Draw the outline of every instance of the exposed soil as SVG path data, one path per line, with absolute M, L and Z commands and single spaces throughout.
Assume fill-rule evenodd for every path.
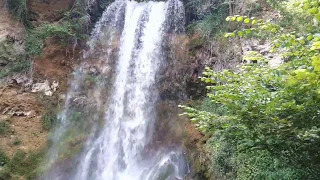
M 80 49 L 71 50 L 58 44 L 54 40 L 50 40 L 46 42 L 46 46 L 43 51 L 42 55 L 35 58 L 33 68 L 33 78 L 38 81 L 45 80 L 52 82 L 54 81 L 59 82 L 59 87 L 58 92 L 64 93 L 67 89 L 68 83 L 68 79 L 70 75 L 73 71 L 74 67 L 80 56 Z
M 41 121 L 41 116 L 44 112 L 44 108 L 39 105 L 35 94 L 23 92 L 18 88 L 1 86 L 0 89 L 0 122 L 8 122 L 8 129 L 5 134 L 0 136 L 0 147 L 9 155 L 11 155 L 18 150 L 22 150 L 27 152 L 37 150 L 41 148 L 46 144 L 47 138 L 47 132 L 43 129 Z
M 184 144 L 187 148 L 197 149 L 197 150 L 201 148 L 205 142 L 206 140 L 205 136 L 198 130 L 196 129 L 195 125 L 190 122 L 191 121 L 186 120 L 184 125 L 185 131 L 187 137 Z
M 48 42 L 41 57 L 36 57 L 34 61 L 33 69 L 31 77 L 33 78 L 34 82 L 38 82 L 46 80 L 50 82 L 56 81 L 60 83 L 57 91 L 54 96 L 43 98 L 41 92 L 37 93 L 32 93 L 24 90 L 24 88 L 15 84 L 9 86 L 7 85 L 0 85 L 0 122 L 6 122 L 9 126 L 9 132 L 4 135 L 0 135 L 0 147 L 9 155 L 13 155 L 17 150 L 30 151 L 40 150 L 46 146 L 48 131 L 44 129 L 40 118 L 48 111 L 48 104 L 54 104 L 59 101 L 58 96 L 64 94 L 68 87 L 68 79 L 70 74 L 73 70 L 73 64 L 80 54 L 78 50 L 75 53 L 73 59 L 71 54 L 66 54 L 66 48 L 60 46 L 52 42 Z
M 48 22 L 52 23 L 61 19 L 66 11 L 72 8 L 75 2 L 75 0 L 28 0 L 28 5 L 30 9 L 35 16 L 34 19 L 38 22 L 36 23 Z

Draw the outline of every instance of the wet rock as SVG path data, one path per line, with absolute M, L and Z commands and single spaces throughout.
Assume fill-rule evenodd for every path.
M 87 100 L 86 96 L 80 96 L 76 97 L 72 100 L 73 104 L 73 106 L 78 107 L 82 107 L 86 105 L 87 103 L 86 98 Z

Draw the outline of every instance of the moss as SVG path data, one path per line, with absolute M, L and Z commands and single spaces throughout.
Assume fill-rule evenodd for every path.
M 46 112 L 45 115 L 42 116 L 41 120 L 43 127 L 47 130 L 49 130 L 53 128 L 57 121 L 56 113 L 50 110 L 51 111 Z
M 0 171 L 0 180 L 3 179 L 10 180 L 17 179 L 14 177 L 22 177 L 29 180 L 34 179 L 36 178 L 38 174 L 37 170 L 38 166 L 42 160 L 44 155 L 44 153 L 43 152 L 39 152 L 35 153 L 33 152 L 27 153 L 23 151 L 17 151 L 9 161 L 8 157 L 6 160 L 6 164 L 4 166 L 2 171 Z
M 5 122 L 0 122 L 0 136 L 4 136 L 10 134 L 11 132 L 9 124 L 7 121 L 3 121 Z
M 0 167 L 6 165 L 9 161 L 9 159 L 5 152 L 1 149 L 0 150 Z

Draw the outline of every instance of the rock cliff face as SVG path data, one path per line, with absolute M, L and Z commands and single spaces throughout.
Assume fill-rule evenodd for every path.
M 24 92 L 19 88 L 7 86 L 6 87 L 2 86 L 0 89 L 0 125 L 3 130 L 0 136 L 0 143 L 1 149 L 5 151 L 10 157 L 19 150 L 27 151 L 35 151 L 39 150 L 45 146 L 47 139 L 47 130 L 44 129 L 41 122 L 41 116 L 44 114 L 45 110 L 41 105 L 35 95 L 27 92 Z
M 52 23 L 58 21 L 63 17 L 65 12 L 66 12 L 72 8 L 75 2 L 75 0 L 29 0 L 27 1 L 29 9 L 32 13 L 33 17 L 32 16 L 32 20 L 38 24 L 40 23 L 47 22 Z
M 31 151 L 36 152 L 41 150 L 46 147 L 47 141 L 48 129 L 44 126 L 46 119 L 46 114 L 56 109 L 58 104 L 62 99 L 68 84 L 68 78 L 73 69 L 73 67 L 79 57 L 80 50 L 76 49 L 73 51 L 69 50 L 53 40 L 47 40 L 42 55 L 31 59 L 26 62 L 25 47 L 25 30 L 22 24 L 6 10 L 4 2 L 0 2 L 0 85 L 0 144 L 1 150 L 4 150 L 8 156 L 12 156 L 16 151 L 21 150 L 27 152 Z M 71 8 L 72 1 L 35 1 L 30 0 L 28 2 L 33 15 L 34 26 L 45 22 L 50 23 L 57 21 L 63 14 L 62 10 L 65 11 Z M 21 63 L 29 63 L 27 72 L 19 73 Z

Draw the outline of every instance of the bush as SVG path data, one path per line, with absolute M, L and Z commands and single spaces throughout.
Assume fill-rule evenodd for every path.
M 228 15 L 228 5 L 224 4 L 225 5 L 220 5 L 217 9 L 213 10 L 211 14 L 205 15 L 203 19 L 195 23 L 197 24 L 194 27 L 194 31 L 198 32 L 199 33 L 203 36 L 205 37 L 209 37 L 217 35 L 222 32 L 226 32 L 228 24 L 228 23 L 225 22 L 225 19 Z
M 204 37 L 208 37 L 216 35 L 220 33 L 221 32 L 225 32 L 228 23 L 225 22 L 225 18 L 228 16 L 229 12 L 228 4 L 224 3 L 224 1 L 218 0 L 219 1 L 203 0 L 187 0 L 186 5 L 186 7 L 187 15 L 191 16 L 186 18 L 191 22 L 188 22 L 188 32 L 191 33 L 199 33 Z
M 29 69 L 30 65 L 30 61 L 26 60 L 27 59 L 23 59 L 21 60 L 17 60 L 19 61 L 12 62 L 7 65 L 8 67 L 7 69 L 0 72 L 0 78 L 10 75 L 14 73 L 18 73 L 27 71 Z
M 237 167 L 237 179 L 241 180 L 254 179 L 264 179 L 277 180 L 300 179 L 317 179 L 318 176 L 307 171 L 307 168 L 303 169 L 296 167 L 290 165 L 289 163 L 282 160 L 274 157 L 267 151 L 253 151 L 245 153 L 240 153 L 233 159 L 234 167 Z
M 250 63 L 245 63 L 236 70 L 226 70 L 222 72 L 215 72 L 207 67 L 201 80 L 207 83 L 208 95 L 212 107 L 218 107 L 203 110 L 184 106 L 186 113 L 201 131 L 214 137 L 219 142 L 228 142 L 227 147 L 220 143 L 217 147 L 212 141 L 212 146 L 217 155 L 213 160 L 226 177 L 230 177 L 229 174 L 236 179 L 318 179 L 320 172 L 320 120 L 319 110 L 320 106 L 320 54 L 320 38 L 318 34 L 318 25 L 314 21 L 320 22 L 319 6 L 318 1 L 305 0 L 294 5 L 303 12 L 303 16 L 307 16 L 304 26 L 308 28 L 293 32 L 278 25 L 255 18 L 251 18 L 244 16 L 233 16 L 227 17 L 227 21 L 233 22 L 240 28 L 235 31 L 225 34 L 226 38 L 235 38 L 258 37 L 262 35 L 274 43 L 271 51 L 280 53 L 289 60 L 277 68 L 269 68 L 268 59 L 258 52 L 250 52 L 242 58 Z M 224 109 L 221 113 L 215 109 Z
M 48 112 L 41 118 L 43 127 L 48 130 L 52 129 L 55 125 L 57 121 L 57 118 L 55 113 L 50 111 Z
M 15 176 L 22 176 L 26 179 L 31 180 L 36 178 L 37 174 L 37 169 L 39 164 L 42 160 L 43 156 L 43 152 L 37 153 L 28 153 L 21 151 L 17 151 L 9 161 L 7 158 L 7 162 L 5 165 L 3 169 L 0 173 L 0 179 L 11 180 L 9 179 L 14 179 Z
M 78 41 L 85 40 L 88 36 L 88 30 L 90 22 L 89 16 L 86 12 L 86 8 L 83 1 L 77 1 L 75 8 L 65 14 L 63 18 L 57 23 L 53 24 L 45 24 L 35 28 L 28 29 L 26 39 L 26 54 L 29 56 L 36 56 L 41 54 L 46 40 L 48 38 L 53 38 L 57 39 L 62 42 L 62 44 L 66 46 L 71 45 L 77 45 Z

